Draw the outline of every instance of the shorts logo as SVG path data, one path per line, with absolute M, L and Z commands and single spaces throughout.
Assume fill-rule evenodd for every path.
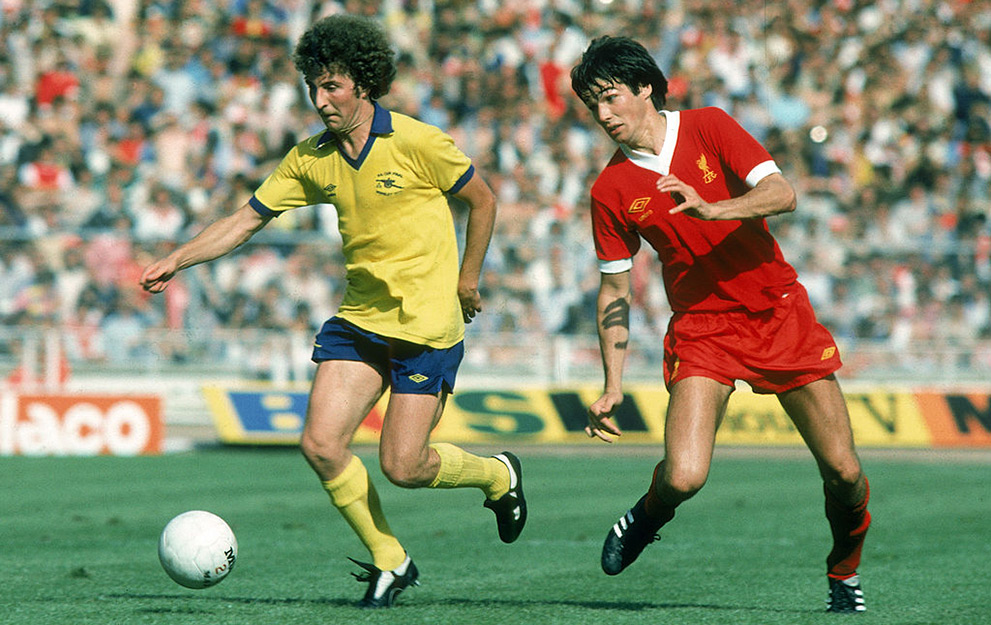
M 651 198 L 649 197 L 642 197 L 634 200 L 628 210 L 630 214 L 642 212 L 645 208 Z
M 695 162 L 700 170 L 701 170 L 704 183 L 708 184 L 713 182 L 717 178 L 717 173 L 710 168 L 707 163 L 707 159 L 705 155 L 701 154 L 699 159 Z
M 826 360 L 834 356 L 836 349 L 835 345 L 830 347 L 825 348 L 821 356 L 821 360 Z
M 425 381 L 429 379 L 429 377 L 422 374 L 414 374 L 409 376 L 408 375 L 408 379 L 415 383 L 420 383 Z
M 672 368 L 671 376 L 671 379 L 675 379 L 677 376 L 680 365 L 680 359 L 676 359 Z

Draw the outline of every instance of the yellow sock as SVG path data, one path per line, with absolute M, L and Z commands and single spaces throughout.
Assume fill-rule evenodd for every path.
M 488 499 L 499 499 L 509 491 L 510 483 L 510 476 L 506 465 L 494 458 L 485 458 L 473 455 L 452 444 L 444 443 L 436 443 L 429 446 L 439 454 L 441 462 L 438 474 L 429 486 L 431 488 L 444 488 L 477 487 L 484 491 Z
M 330 497 L 332 502 L 370 552 L 375 566 L 382 570 L 392 570 L 400 566 L 406 558 L 405 550 L 393 534 L 384 516 L 378 496 L 363 464 L 357 456 L 353 456 L 351 461 L 340 475 L 329 481 L 322 482 L 323 487 Z

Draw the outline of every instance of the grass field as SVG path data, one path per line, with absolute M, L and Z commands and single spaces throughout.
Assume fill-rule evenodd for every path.
M 860 623 L 957 625 L 991 623 L 991 464 L 978 462 L 920 462 L 864 454 L 872 484 L 874 521 L 861 570 L 870 612 L 855 616 L 824 615 L 824 558 L 829 546 L 819 483 L 810 457 L 793 454 L 757 458 L 717 452 L 709 484 L 664 531 L 664 537 L 619 577 L 606 577 L 597 566 L 601 542 L 612 523 L 641 493 L 654 463 L 652 447 L 633 453 L 553 454 L 521 447 L 531 519 L 518 543 L 503 546 L 478 491 L 404 491 L 382 481 L 373 454 L 363 454 L 394 527 L 420 568 L 422 585 L 405 593 L 393 610 L 370 612 L 351 607 L 363 590 L 348 574 L 355 569 L 344 556 L 366 559 L 366 553 L 331 506 L 298 453 L 288 450 L 212 449 L 152 458 L 0 458 L 3 498 L 0 510 L 0 621 L 6 625 L 62 623 L 222 623 L 583 624 L 778 624 L 833 623 L 850 618 Z M 241 543 L 237 567 L 221 585 L 196 592 L 174 584 L 158 566 L 156 546 L 160 530 L 175 513 L 195 508 L 209 509 L 229 520 Z

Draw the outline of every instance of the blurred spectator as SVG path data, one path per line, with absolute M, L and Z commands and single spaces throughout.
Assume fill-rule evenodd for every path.
M 58 59 L 52 68 L 44 71 L 39 75 L 35 92 L 35 102 L 38 107 L 50 107 L 59 99 L 71 99 L 77 96 L 80 83 L 79 79 L 73 71 L 69 63 L 64 59 Z
M 86 2 L 6 3 L 0 25 L 0 322 L 10 325 L 41 319 L 71 328 L 71 358 L 120 356 L 108 341 L 129 342 L 151 323 L 184 330 L 194 323 L 231 329 L 320 323 L 341 292 L 340 241 L 331 204 L 281 219 L 264 243 L 191 274 L 168 302 L 150 303 L 130 293 L 140 256 L 242 204 L 291 144 L 322 129 L 288 58 L 301 26 L 324 14 L 351 10 L 381 18 L 392 33 L 404 71 L 382 104 L 446 129 L 487 174 L 500 201 L 499 221 L 484 275 L 485 309 L 471 333 L 595 334 L 588 321 L 597 265 L 588 249 L 587 193 L 592 177 L 613 152 L 607 137 L 587 131 L 585 108 L 569 94 L 568 72 L 591 37 L 627 32 L 646 42 L 670 78 L 669 100 L 678 107 L 726 106 L 770 151 L 800 193 L 798 211 L 768 222 L 806 284 L 824 321 L 840 340 L 875 340 L 900 348 L 925 339 L 963 345 L 991 339 L 991 6 L 984 2 L 836 2 L 570 2 L 463 0 L 319 0 L 202 2 L 195 0 L 95 0 Z M 669 312 L 662 287 L 650 280 L 652 257 L 637 261 L 638 282 L 631 319 L 635 333 L 666 322 Z M 186 346 L 178 342 L 159 351 L 166 358 L 184 358 Z
M 102 322 L 100 335 L 101 341 L 100 353 L 109 361 L 115 363 L 124 363 L 145 360 L 152 354 L 146 331 L 152 324 L 145 316 L 141 315 L 131 298 L 122 295 L 118 297 Z
M 37 147 L 37 155 L 22 166 L 19 175 L 19 182 L 29 190 L 40 191 L 64 191 L 70 189 L 73 185 L 73 178 L 70 170 L 65 163 L 58 159 L 51 142 L 46 141 Z

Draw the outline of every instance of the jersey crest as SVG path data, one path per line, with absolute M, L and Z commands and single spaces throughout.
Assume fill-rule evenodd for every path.
M 394 171 L 386 171 L 376 175 L 376 193 L 380 195 L 394 195 L 402 191 L 403 187 L 400 183 L 403 177 L 402 174 Z
M 701 170 L 704 184 L 711 184 L 717 177 L 717 173 L 708 166 L 706 155 L 702 153 L 696 162 L 697 166 Z

